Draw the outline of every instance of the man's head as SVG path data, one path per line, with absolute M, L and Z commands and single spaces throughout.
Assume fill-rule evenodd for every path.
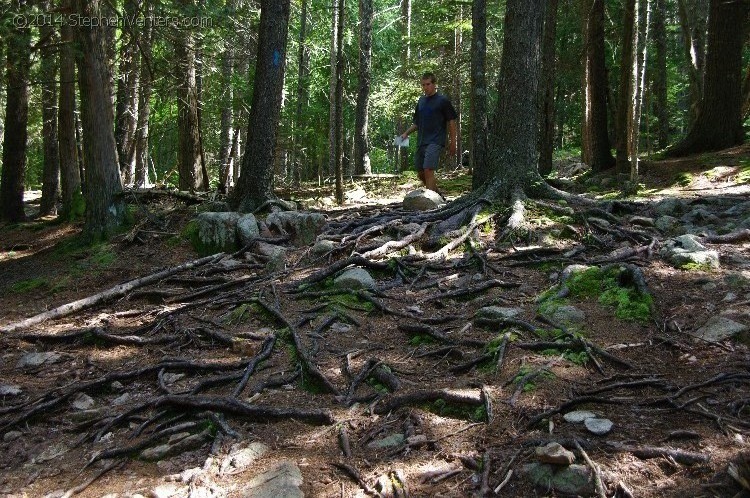
M 431 72 L 425 72 L 421 77 L 421 86 L 423 91 L 425 95 L 430 96 L 434 95 L 438 89 L 436 85 L 437 81 L 435 74 Z

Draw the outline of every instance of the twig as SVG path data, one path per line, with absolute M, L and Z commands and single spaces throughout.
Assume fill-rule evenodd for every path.
M 591 468 L 594 478 L 594 482 L 597 494 L 601 498 L 607 498 L 606 492 L 603 485 L 602 481 L 601 470 L 599 466 L 594 462 L 590 458 L 587 453 L 583 448 L 577 440 L 575 445 L 583 457 L 587 464 Z

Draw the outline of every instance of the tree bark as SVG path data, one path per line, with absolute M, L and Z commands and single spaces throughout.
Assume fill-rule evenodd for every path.
M 121 173 L 124 183 L 132 184 L 134 180 L 135 166 L 135 157 L 132 150 L 134 144 L 136 131 L 138 110 L 138 66 L 139 56 L 137 36 L 134 24 L 127 24 L 122 31 L 122 39 L 120 53 L 119 70 L 117 81 L 115 113 L 115 136 Z M 135 0 L 124 0 L 124 14 L 127 19 L 132 19 L 137 15 L 138 7 Z
M 545 14 L 542 51 L 542 76 L 541 89 L 539 161 L 538 168 L 540 175 L 545 176 L 552 172 L 552 158 L 554 147 L 555 110 L 554 91 L 554 85 L 556 70 L 555 58 L 556 52 L 556 35 L 558 0 L 548 0 Z
M 710 7 L 704 92 L 699 109 L 697 118 L 684 139 L 667 152 L 667 156 L 674 157 L 695 153 L 722 149 L 743 143 L 744 139 L 744 131 L 742 125 L 742 53 L 748 9 L 747 2 L 739 0 L 728 1 L 720 0 L 711 0 Z
M 623 14 L 623 27 L 621 43 L 620 73 L 618 89 L 615 130 L 616 128 L 616 164 L 617 172 L 621 174 L 628 173 L 630 168 L 628 152 L 629 134 L 629 118 L 632 107 L 632 101 L 634 93 L 633 77 L 634 51 L 634 33 L 636 0 L 625 0 Z
M 39 216 L 57 215 L 57 204 L 60 188 L 60 167 L 58 142 L 57 103 L 57 69 L 58 65 L 57 56 L 57 50 L 53 47 L 57 42 L 55 31 L 50 23 L 44 23 L 40 28 L 40 36 L 42 44 L 40 70 L 42 81 L 42 127 L 44 158 L 42 193 Z M 51 6 L 51 2 L 47 1 L 42 4 L 43 11 L 48 12 Z
M 703 93 L 703 83 L 705 64 L 705 44 L 706 20 L 708 16 L 708 0 L 677 0 L 679 18 L 683 34 L 682 38 L 685 55 L 688 62 L 686 69 L 688 73 L 690 102 L 690 123 L 694 122 L 697 117 L 699 107 Z
M 81 179 L 78 159 L 78 146 L 76 138 L 75 95 L 75 75 L 74 34 L 71 26 L 64 21 L 60 27 L 61 33 L 60 60 L 60 89 L 58 123 L 59 130 L 58 138 L 60 161 L 60 172 L 62 205 L 60 214 L 62 219 L 70 219 L 77 215 L 76 203 L 80 209 L 83 202 L 81 191 Z M 63 12 L 71 13 L 73 8 L 72 0 L 63 0 Z
M 356 109 L 354 149 L 355 174 L 371 174 L 372 170 L 369 157 L 368 114 L 372 67 L 372 37 L 373 7 L 372 0 L 359 0 L 359 19 L 360 23 L 359 44 L 358 91 Z
M 343 112 L 343 83 L 344 61 L 343 46 L 344 36 L 345 0 L 338 0 L 338 19 L 336 35 L 337 41 L 336 69 L 335 72 L 336 78 L 335 101 L 335 132 L 336 136 L 335 145 L 335 192 L 336 202 L 340 205 L 344 203 L 343 186 L 343 157 L 344 153 Z
M 105 33 L 101 26 L 85 26 L 79 23 L 76 30 L 78 45 L 77 54 L 79 85 L 81 100 L 81 116 L 86 185 L 85 195 L 86 211 L 84 233 L 91 240 L 97 240 L 108 237 L 115 228 L 121 224 L 124 213 L 124 204 L 120 196 L 122 188 L 113 129 L 114 130 L 110 75 L 105 54 Z M 75 0 L 76 11 L 83 18 L 98 18 L 102 16 L 100 0 Z
M 471 145 L 470 150 L 470 168 L 472 172 L 472 188 L 476 189 L 486 182 L 489 176 L 486 160 L 487 154 L 487 92 L 486 69 L 487 35 L 486 0 L 473 0 L 472 5 L 471 75 L 470 124 Z
M 150 101 L 152 90 L 153 72 L 152 55 L 153 33 L 153 23 L 147 23 L 140 35 L 140 57 L 141 61 L 138 90 L 138 113 L 134 149 L 135 163 L 134 167 L 135 171 L 134 187 L 146 187 L 150 185 L 148 173 L 149 149 L 149 135 Z M 145 4 L 144 13 L 149 19 L 153 14 L 153 9 L 150 0 L 145 0 L 149 3 Z
M 584 73 L 584 114 L 582 140 L 583 160 L 596 172 L 604 171 L 615 165 L 615 160 L 612 155 L 608 127 L 607 95 L 609 86 L 605 61 L 604 0 L 586 0 L 584 4 L 586 11 L 586 30 L 585 37 L 586 43 Z
M 14 26 L 7 41 L 6 90 L 6 105 L 3 142 L 2 173 L 0 180 L 0 219 L 14 223 L 23 221 L 25 217 L 23 202 L 24 180 L 26 165 L 29 92 L 30 54 L 30 28 L 26 26 Z M 23 2 L 16 0 L 12 4 L 16 12 L 23 12 Z
M 262 0 L 261 5 L 261 15 L 253 97 L 247 134 L 248 139 L 242 161 L 242 170 L 234 193 L 233 204 L 242 211 L 251 211 L 273 197 L 272 185 L 273 161 L 282 100 L 282 96 L 290 5 L 290 0 Z
M 639 164 L 640 126 L 642 105 L 645 89 L 645 81 L 647 50 L 651 12 L 650 5 L 651 0 L 637 0 L 636 5 L 636 17 L 634 23 L 634 50 L 635 58 L 633 66 L 633 91 L 631 107 L 628 122 L 628 154 L 630 158 L 630 180 L 634 181 L 638 178 Z
M 291 160 L 293 171 L 293 185 L 298 188 L 304 172 L 303 164 L 307 157 L 300 149 L 306 130 L 306 120 L 303 111 L 309 104 L 309 79 L 310 69 L 309 65 L 310 53 L 307 40 L 308 7 L 308 0 L 302 0 L 300 19 L 300 27 L 298 43 L 299 47 L 298 54 L 297 98 L 295 112 L 293 139 L 291 150 L 292 156 Z
M 221 80 L 222 84 L 221 99 L 219 166 L 219 176 L 218 191 L 226 194 L 230 185 L 232 162 L 231 150 L 234 135 L 233 124 L 233 105 L 234 97 L 232 83 L 232 78 L 234 66 L 234 57 L 233 42 L 225 39 L 221 57 Z M 227 0 L 226 7 L 230 16 L 234 16 L 236 12 L 235 0 Z
M 337 81 L 338 31 L 339 16 L 338 5 L 338 0 L 331 0 L 331 31 L 330 56 L 329 103 L 330 101 L 329 114 L 329 128 L 328 133 L 329 137 L 328 170 L 328 175 L 335 175 L 336 161 L 337 128 L 336 121 L 336 85 Z
M 401 65 L 402 71 L 402 79 L 410 81 L 414 79 L 409 73 L 411 57 L 411 33 L 412 11 L 412 0 L 401 0 L 401 18 L 402 22 L 401 26 L 402 30 L 403 44 Z M 409 148 L 405 147 L 396 147 L 395 150 L 399 161 L 397 170 L 404 171 L 409 170 Z M 400 134 L 411 124 L 412 115 L 411 111 L 407 117 L 400 116 L 397 125 L 397 133 Z
M 507 0 L 504 24 L 503 58 L 501 63 L 498 87 L 498 107 L 493 120 L 489 160 L 491 175 L 489 192 L 495 197 L 506 200 L 516 200 L 525 193 L 533 192 L 543 181 L 537 170 L 538 158 L 539 114 L 537 104 L 541 65 L 541 56 L 540 52 L 543 22 L 546 0 Z
M 652 82 L 653 82 L 653 112 L 657 121 L 656 130 L 656 142 L 659 149 L 667 148 L 669 137 L 668 106 L 667 97 L 667 62 L 666 19 L 666 0 L 655 0 L 653 19 L 654 59 Z

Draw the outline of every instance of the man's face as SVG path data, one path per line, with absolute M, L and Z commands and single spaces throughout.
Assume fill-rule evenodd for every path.
M 425 95 L 430 96 L 432 96 L 435 92 L 436 94 L 436 84 L 429 79 L 424 79 L 422 80 L 421 81 L 421 86 L 423 91 Z

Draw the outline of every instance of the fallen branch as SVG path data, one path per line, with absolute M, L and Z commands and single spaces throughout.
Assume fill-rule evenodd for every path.
M 442 400 L 448 404 L 462 404 L 472 406 L 483 406 L 484 402 L 480 392 L 472 392 L 464 394 L 443 390 L 422 390 L 400 395 L 392 395 L 385 398 L 374 407 L 375 414 L 386 414 L 395 410 L 403 406 L 427 403 Z
M 168 276 L 216 261 L 224 257 L 224 252 L 214 255 L 205 257 L 137 279 L 121 284 L 89 297 L 66 304 L 18 322 L 12 323 L 0 328 L 0 333 L 6 333 L 29 327 L 46 321 L 63 317 L 95 306 L 122 297 L 132 290 L 161 280 Z
M 677 462 L 686 465 L 691 465 L 699 463 L 706 463 L 710 461 L 710 455 L 666 447 L 642 446 L 630 446 L 622 443 L 609 441 L 607 444 L 617 451 L 630 453 L 639 458 L 643 459 L 647 459 L 669 457 L 673 459 Z

